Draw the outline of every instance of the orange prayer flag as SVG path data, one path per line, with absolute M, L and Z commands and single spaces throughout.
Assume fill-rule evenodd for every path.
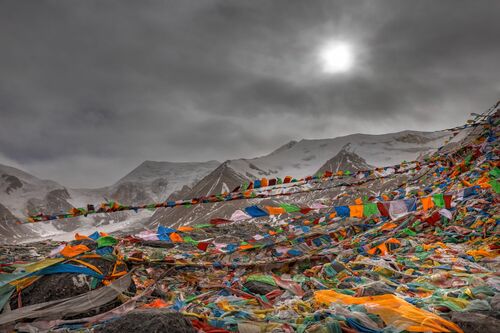
M 386 242 L 386 243 L 397 244 L 401 244 L 401 243 L 398 239 L 394 238 L 389 238 Z
M 245 244 L 247 245 L 242 245 L 238 248 L 241 250 L 244 250 L 253 248 L 253 245 L 249 244 Z
M 362 199 L 361 198 L 357 198 L 356 197 L 355 202 L 357 205 L 362 205 L 363 203 Z
M 391 230 L 397 227 L 397 224 L 393 223 L 386 223 L 380 227 L 381 232 L 382 231 Z
M 193 231 L 194 229 L 193 227 L 187 226 L 180 226 L 182 227 L 178 227 L 177 230 L 181 232 L 186 232 Z
M 172 242 L 176 243 L 180 242 L 183 242 L 183 238 L 178 234 L 174 232 L 169 235 L 169 236 Z
M 269 183 L 268 184 L 268 179 L 266 178 L 262 178 L 261 181 L 261 187 L 267 187 Z
M 74 246 L 68 245 L 63 249 L 60 252 L 60 254 L 67 258 L 70 257 L 74 257 L 80 254 L 91 250 L 86 246 L 81 244 L 80 245 L 76 245 Z
M 362 218 L 363 216 L 363 205 L 351 205 L 353 206 L 349 206 L 350 212 L 350 217 L 355 217 Z
M 280 207 L 265 206 L 265 208 L 269 214 L 270 215 L 277 215 L 281 214 L 286 213 L 286 210 L 284 208 Z
M 79 240 L 92 239 L 87 236 L 83 235 L 82 235 L 78 233 L 76 233 L 75 236 L 75 240 Z
M 426 211 L 433 207 L 434 207 L 434 203 L 432 199 L 432 197 L 424 197 L 420 199 L 423 207 L 423 210 Z

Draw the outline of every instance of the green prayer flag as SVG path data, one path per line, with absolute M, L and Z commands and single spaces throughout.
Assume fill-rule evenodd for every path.
M 117 245 L 116 244 L 119 242 L 113 237 L 109 236 L 103 236 L 105 237 L 100 237 L 97 241 L 98 248 Z
M 199 242 L 193 239 L 189 236 L 185 236 L 187 237 L 183 237 L 184 242 L 190 244 L 197 245 L 198 243 Z
M 247 278 L 247 282 L 254 281 L 262 282 L 263 283 L 274 286 L 278 286 L 277 285 L 273 277 L 268 275 L 256 274 L 252 275 L 251 275 Z
M 416 234 L 415 232 L 407 228 L 403 229 L 402 231 L 405 233 L 410 236 L 415 236 Z
M 496 180 L 490 180 L 489 184 L 490 184 L 495 192 L 496 194 L 500 193 L 500 183 Z
M 277 184 L 283 184 L 283 180 L 281 178 L 277 177 L 276 180 L 277 178 Z
M 363 215 L 367 217 L 369 217 L 373 215 L 377 215 L 381 213 L 379 211 L 376 203 L 367 203 L 363 205 Z
M 199 224 L 192 226 L 197 229 L 210 227 L 213 225 L 211 224 Z
M 280 207 L 284 209 L 285 209 L 285 211 L 289 213 L 294 212 L 299 212 L 300 210 L 300 208 L 298 206 L 290 204 L 280 204 Z
M 500 169 L 497 167 L 496 167 L 490 171 L 489 174 L 491 176 L 495 178 L 495 179 L 499 177 L 500 175 Z
M 444 196 L 441 192 L 440 194 L 434 194 L 433 197 L 433 201 L 436 207 L 444 208 L 445 206 Z

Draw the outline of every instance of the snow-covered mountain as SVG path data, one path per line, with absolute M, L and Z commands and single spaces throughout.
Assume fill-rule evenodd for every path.
M 355 134 L 331 139 L 292 141 L 267 155 L 260 157 L 249 159 L 228 160 L 204 178 L 190 190 L 184 191 L 183 196 L 187 198 L 213 194 L 231 190 L 245 181 L 259 179 L 263 177 L 270 178 L 289 176 L 302 177 L 326 170 L 334 171 L 343 170 L 356 171 L 397 164 L 403 161 L 410 161 L 431 153 L 445 144 L 451 133 L 446 131 L 430 132 L 404 131 L 396 133 L 380 135 Z M 262 199 L 252 199 L 194 206 L 190 208 L 168 209 L 159 210 L 152 216 L 147 225 L 153 228 L 159 224 L 172 225 L 180 225 L 198 223 L 205 223 L 213 217 L 223 217 L 228 218 L 234 211 L 256 203 L 262 203 Z M 322 200 L 338 193 L 333 191 L 325 193 L 304 194 L 286 198 L 287 202 L 296 200 L 297 203 L 315 200 Z M 265 204 L 280 203 L 280 200 L 266 199 Z
M 4 165 L 0 165 L 0 203 L 14 215 L 19 216 L 25 216 L 31 214 L 30 209 L 35 209 L 35 206 L 44 200 L 48 194 L 55 190 L 65 189 L 64 187 L 56 182 L 49 180 L 42 180 L 28 173 L 18 169 Z
M 193 186 L 205 176 L 218 167 L 220 163 L 216 161 L 184 163 L 146 161 L 112 185 L 96 189 L 69 189 L 56 182 L 48 180 L 42 180 L 21 170 L 0 164 L 0 234 L 6 238 L 42 237 L 75 230 L 83 226 L 87 227 L 95 225 L 103 226 L 137 217 L 128 212 L 122 212 L 109 215 L 97 215 L 92 217 L 71 219 L 67 221 L 59 221 L 18 226 L 15 221 L 40 212 L 58 213 L 67 211 L 73 207 L 84 207 L 88 204 L 97 204 L 107 200 L 114 200 L 124 204 L 141 204 L 165 200 L 174 192 L 181 190 L 183 186 Z M 153 214 L 150 212 L 142 212 L 140 216 L 145 219 Z
M 193 195 L 204 195 L 218 193 L 232 189 L 243 181 L 258 179 L 264 177 L 269 178 L 282 177 L 288 175 L 295 177 L 303 177 L 314 174 L 331 159 L 335 157 L 339 159 L 349 157 L 336 155 L 343 150 L 359 156 L 362 160 L 353 160 L 351 171 L 368 168 L 372 166 L 379 167 L 397 164 L 403 161 L 415 160 L 420 156 L 431 153 L 444 144 L 450 133 L 444 131 L 430 132 L 405 131 L 396 133 L 379 135 L 356 134 L 330 139 L 292 141 L 284 145 L 267 155 L 250 159 L 239 159 L 226 161 L 193 188 Z M 346 159 L 340 168 L 347 171 L 348 162 Z
M 319 169 L 316 173 L 322 174 L 326 171 L 330 171 L 335 172 L 348 170 L 352 172 L 355 171 L 366 170 L 373 169 L 373 166 L 368 164 L 365 159 L 356 154 L 350 150 L 350 144 L 346 144 L 334 157 L 327 161 Z
M 181 190 L 184 185 L 191 186 L 216 169 L 221 163 L 217 161 L 214 160 L 205 162 L 167 162 L 145 161 L 135 169 L 125 176 L 112 186 L 113 194 L 117 197 L 123 195 L 120 191 L 127 192 L 127 187 L 131 184 L 138 184 L 150 198 L 148 202 L 155 201 L 163 201 L 167 199 L 169 195 L 176 191 Z

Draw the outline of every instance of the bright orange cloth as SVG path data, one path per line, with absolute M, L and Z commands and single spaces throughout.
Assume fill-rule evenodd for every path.
M 357 304 L 363 304 L 368 312 L 380 316 L 386 325 L 394 324 L 398 327 L 404 327 L 405 331 L 416 332 L 454 332 L 463 333 L 463 331 L 455 324 L 442 318 L 435 314 L 418 308 L 398 297 L 390 294 L 373 296 L 355 297 L 339 293 L 332 290 L 319 290 L 314 293 L 315 301 L 320 304 L 342 303 L 346 305 Z
M 426 211 L 433 207 L 434 207 L 434 203 L 432 199 L 432 197 L 424 197 L 420 199 L 423 207 L 423 210 Z
M 92 239 L 87 236 L 83 235 L 82 235 L 78 233 L 76 233 L 75 236 L 75 240 L 79 240 L 90 239 Z
M 76 245 L 74 246 L 68 245 L 63 249 L 59 252 L 65 257 L 73 257 L 85 252 L 90 251 L 90 250 L 87 246 L 80 244 L 81 245 Z
M 286 210 L 284 208 L 280 207 L 265 206 L 265 208 L 269 214 L 270 215 L 277 215 L 281 214 L 286 213 Z
M 361 198 L 357 198 L 356 197 L 355 202 L 357 205 L 362 205 L 363 203 L 362 199 Z
M 155 299 L 155 300 L 147 304 L 143 305 L 143 308 L 162 308 L 167 306 L 170 305 L 163 300 L 161 299 Z
M 362 218 L 363 216 L 363 205 L 351 205 L 353 206 L 349 206 L 350 212 L 350 217 L 355 217 Z
M 241 250 L 244 250 L 253 248 L 253 245 L 249 244 L 245 244 L 247 245 L 242 245 L 238 248 Z
M 390 222 L 388 223 L 386 223 L 380 227 L 381 232 L 382 231 L 391 230 L 398 226 L 397 224 Z
M 178 234 L 174 232 L 169 235 L 169 236 L 172 242 L 176 243 L 180 242 L 183 242 L 183 238 Z
M 178 227 L 177 230 L 181 232 L 186 232 L 193 231 L 194 229 L 193 227 L 187 226 L 180 226 L 182 227 Z

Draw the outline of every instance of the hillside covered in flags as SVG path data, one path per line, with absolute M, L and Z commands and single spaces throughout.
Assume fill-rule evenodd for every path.
M 500 165 L 498 159 L 499 103 L 458 128 L 448 129 L 449 136 L 440 148 L 417 159 L 377 168 L 344 149 L 341 156 L 343 162 L 358 159 L 359 168 L 330 170 L 331 161 L 309 176 L 268 176 L 247 180 L 218 193 L 191 192 L 193 196 L 137 205 L 111 201 L 79 208 L 71 207 L 65 213 L 41 212 L 12 222 L 33 227 L 42 223 L 92 215 L 142 211 L 169 212 L 133 233 L 108 234 L 99 230 L 88 234 L 76 233 L 72 242 L 41 241 L 23 245 L 4 245 L 0 247 L 0 331 L 39 332 L 117 332 L 127 329 L 174 332 L 260 332 L 498 332 L 500 328 L 500 245 L 498 215 Z M 210 208 L 210 214 L 191 219 L 174 217 L 189 209 L 189 213 Z

